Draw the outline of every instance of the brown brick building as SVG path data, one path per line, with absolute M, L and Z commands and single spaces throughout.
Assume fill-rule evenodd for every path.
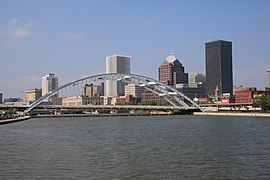
M 169 55 L 160 66 L 159 69 L 159 81 L 167 85 L 174 85 L 183 83 L 184 84 L 188 84 L 188 73 L 185 73 L 184 67 L 176 57 L 171 53 Z

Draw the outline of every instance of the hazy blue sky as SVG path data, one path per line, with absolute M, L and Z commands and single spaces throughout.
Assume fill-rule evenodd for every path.
M 233 41 L 233 54 L 234 84 L 238 85 L 264 87 L 266 83 L 266 69 L 270 67 L 270 0 L 264 0 L 126 0 L 0 0 L 0 92 L 4 93 L 5 98 L 12 96 L 24 96 L 21 91 L 37 87 L 41 89 L 41 77 L 50 72 L 55 73 L 59 78 L 60 84 L 88 75 L 93 75 L 105 72 L 105 57 L 114 54 L 118 54 L 131 56 L 132 72 L 157 78 L 158 67 L 171 51 L 181 61 L 188 73 L 204 72 L 205 66 L 204 42 L 219 39 Z

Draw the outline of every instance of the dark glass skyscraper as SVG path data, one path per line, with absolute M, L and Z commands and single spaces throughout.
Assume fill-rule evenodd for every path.
M 231 42 L 220 40 L 216 41 L 214 41 L 205 43 L 206 73 L 206 93 L 209 95 L 214 95 L 215 93 L 215 89 L 218 88 L 220 93 L 220 94 L 225 93 L 233 93 L 233 82 L 232 61 L 232 42 Z

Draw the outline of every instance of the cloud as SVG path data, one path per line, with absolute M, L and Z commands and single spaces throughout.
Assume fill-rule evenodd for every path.
M 12 37 L 17 38 L 22 38 L 26 37 L 30 35 L 30 31 L 29 30 L 25 28 L 20 27 L 16 29 L 15 28 L 15 32 L 14 30 L 11 34 Z
M 61 35 L 67 39 L 74 40 L 80 40 L 82 37 L 82 33 L 81 32 L 77 32 L 71 33 L 67 32 L 69 33 L 63 33 L 65 34 Z
M 34 22 L 32 21 L 24 22 L 20 22 L 18 18 L 12 18 L 6 25 L 2 26 L 0 26 L 0 36 L 8 36 L 14 39 L 20 39 L 25 38 L 31 35 L 31 30 L 33 26 Z

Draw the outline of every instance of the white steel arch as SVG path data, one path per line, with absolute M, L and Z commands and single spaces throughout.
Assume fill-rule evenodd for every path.
M 163 98 L 171 104 L 171 105 L 176 106 L 180 106 L 188 109 L 190 107 L 195 108 L 193 107 L 197 108 L 202 111 L 202 108 L 188 97 L 182 93 L 173 88 L 162 83 L 154 79 L 145 76 L 134 74 L 124 74 L 110 73 L 108 74 L 101 74 L 90 76 L 76 80 L 61 86 L 53 91 L 46 94 L 30 105 L 24 112 L 27 113 L 44 101 L 44 100 L 49 98 L 53 96 L 59 92 L 60 91 L 68 87 L 75 86 L 86 81 L 93 82 L 101 80 L 109 80 L 122 81 L 128 83 L 130 83 L 143 87 L 148 90 Z

